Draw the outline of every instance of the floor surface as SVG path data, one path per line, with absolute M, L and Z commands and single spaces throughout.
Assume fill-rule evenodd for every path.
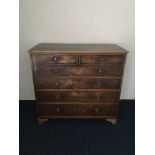
M 36 118 L 36 111 L 34 101 L 20 101 L 20 155 L 134 155 L 135 147 L 134 140 L 135 142 L 135 123 L 134 119 L 135 113 L 135 107 L 134 100 L 121 100 L 120 105 L 118 118 L 118 122 L 115 126 L 108 122 L 101 120 L 84 119 L 68 120 L 62 120 L 58 119 L 54 120 L 51 120 L 46 123 L 42 125 L 38 125 Z

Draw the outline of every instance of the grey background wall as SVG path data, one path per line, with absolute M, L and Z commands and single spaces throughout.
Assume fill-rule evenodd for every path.
M 32 77 L 29 55 L 28 56 L 27 50 L 33 46 L 41 42 L 69 43 L 113 43 L 117 44 L 130 51 L 129 55 L 128 55 L 126 67 L 123 84 L 123 89 L 121 95 L 122 99 L 135 99 L 135 84 L 134 79 L 135 75 L 134 66 L 134 6 L 134 0 L 58 0 L 20 0 L 20 46 L 19 50 L 20 62 L 20 68 L 19 72 L 20 78 L 20 93 L 19 95 L 21 100 L 29 100 L 34 99 L 34 95 Z

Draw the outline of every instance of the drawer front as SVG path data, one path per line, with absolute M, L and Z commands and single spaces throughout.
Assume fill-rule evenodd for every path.
M 66 66 L 60 66 L 44 65 L 36 68 L 36 76 L 37 78 L 46 77 L 52 78 L 54 76 L 121 76 L 122 74 L 123 69 L 123 65 L 119 64 L 103 64 L 105 65 L 95 66 Z
M 119 79 L 79 79 L 78 82 L 78 88 L 81 89 L 120 89 L 121 80 Z
M 36 54 L 38 55 L 33 55 L 32 57 L 33 61 L 36 65 L 40 65 L 55 64 L 77 64 L 78 62 L 78 56 L 66 55 L 52 55 L 48 54 L 42 55 Z
M 119 91 L 112 91 L 108 90 L 110 91 L 95 92 L 93 91 L 88 92 L 84 91 L 63 91 L 58 92 L 54 91 L 36 91 L 36 97 L 38 102 L 94 102 L 111 103 L 117 103 L 119 99 Z
M 66 77 L 62 78 L 58 78 L 52 77 L 54 78 L 44 77 L 46 78 L 42 78 L 36 79 L 35 84 L 36 88 L 39 89 L 72 89 L 76 88 L 81 89 L 120 89 L 121 80 L 119 79 L 106 79 L 92 78 L 94 79 L 88 78 L 85 79 L 81 78 L 72 78 Z
M 77 83 L 78 85 L 77 81 L 68 77 L 66 78 L 60 78 L 52 77 L 54 78 L 45 77 L 43 78 L 39 78 L 35 80 L 35 85 L 36 89 L 70 89 L 77 88 Z
M 83 64 L 97 64 L 112 63 L 124 63 L 125 56 L 117 55 L 116 56 L 110 55 L 82 55 L 84 56 L 80 56 L 80 63 Z
M 39 104 L 37 105 L 38 109 L 38 112 L 40 117 L 58 116 L 115 116 L 117 112 L 117 106 L 116 104 L 110 105 L 98 104 L 100 105 L 93 104 L 89 105 L 91 104 Z

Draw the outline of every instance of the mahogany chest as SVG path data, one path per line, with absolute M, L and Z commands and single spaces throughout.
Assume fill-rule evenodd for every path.
M 125 62 L 128 51 L 114 44 L 62 44 L 46 43 L 42 43 L 29 50 L 31 60 L 33 76 L 34 87 L 36 100 L 36 104 L 38 117 L 38 121 L 40 124 L 46 121 L 50 118 L 96 118 L 105 119 L 112 122 L 112 123 L 116 123 L 122 82 L 123 78 L 123 74 Z

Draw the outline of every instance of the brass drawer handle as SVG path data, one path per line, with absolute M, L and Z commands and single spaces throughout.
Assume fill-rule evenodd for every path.
M 99 74 L 100 73 L 103 73 L 103 70 L 102 69 L 98 69 Z
M 60 108 L 58 106 L 56 109 L 56 112 L 60 112 Z
M 53 58 L 54 63 L 55 62 L 59 61 L 58 60 L 58 59 L 55 55 Z
M 99 112 L 99 108 L 97 106 L 95 109 L 96 114 L 97 113 Z

